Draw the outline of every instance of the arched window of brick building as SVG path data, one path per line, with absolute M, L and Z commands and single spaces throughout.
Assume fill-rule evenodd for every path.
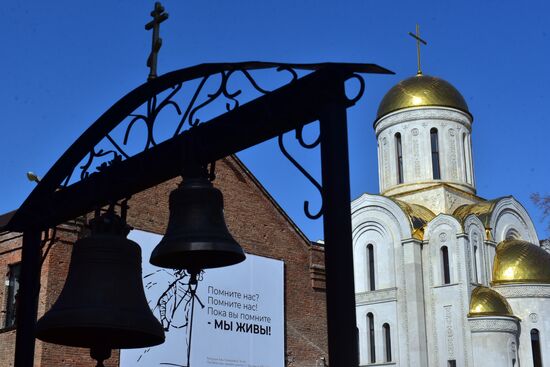
M 17 300 L 18 293 L 19 289 L 19 283 L 21 267 L 21 263 L 9 265 L 9 270 L 6 279 L 6 304 L 5 302 L 6 307 L 4 311 L 4 323 L 3 327 L 6 328 L 14 327 L 16 322 Z

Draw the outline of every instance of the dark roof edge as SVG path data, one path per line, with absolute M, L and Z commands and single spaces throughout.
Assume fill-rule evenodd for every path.
M 17 210 L 14 210 L 9 212 L 0 215 L 0 232 L 7 231 L 7 226 Z

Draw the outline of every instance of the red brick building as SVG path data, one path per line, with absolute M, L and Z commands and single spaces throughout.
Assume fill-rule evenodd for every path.
M 310 242 L 242 163 L 236 157 L 229 157 L 217 162 L 215 185 L 224 195 L 226 221 L 230 231 L 247 253 L 283 260 L 285 265 L 285 334 L 286 366 L 305 367 L 323 366 L 322 360 L 327 357 L 327 344 L 324 281 L 323 248 Z M 86 218 L 79 218 L 49 231 L 50 240 L 45 239 L 43 250 L 44 257 L 41 276 L 41 288 L 38 313 L 40 317 L 55 301 L 64 284 L 70 260 L 72 244 L 85 233 Z M 0 287 L 0 367 L 13 367 L 15 345 L 15 327 L 13 323 L 13 305 L 17 289 L 17 264 L 20 260 L 22 234 L 3 231 L 0 235 L 0 269 L 6 280 L 5 287 Z M 136 229 L 159 234 L 164 234 L 168 217 L 168 195 L 180 181 L 176 179 L 137 194 L 129 201 L 128 224 Z M 35 366 L 46 367 L 81 367 L 94 365 L 87 350 L 37 342 L 35 352 Z M 105 366 L 118 366 L 118 353 L 114 353 Z

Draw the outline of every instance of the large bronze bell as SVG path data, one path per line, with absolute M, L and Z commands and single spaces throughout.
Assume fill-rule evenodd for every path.
M 231 235 L 228 230 L 224 218 L 222 193 L 217 189 L 205 177 L 186 178 L 179 187 L 170 194 L 169 205 L 170 215 L 166 232 L 163 238 L 153 251 L 149 263 L 160 267 L 176 269 L 186 269 L 192 272 L 196 272 L 203 269 L 227 266 L 242 262 L 245 258 L 244 251 Z
M 141 249 L 136 243 L 126 238 L 128 227 L 121 218 L 110 212 L 93 220 L 91 226 L 92 232 L 90 237 L 79 239 L 74 245 L 66 283 L 58 299 L 49 311 L 38 321 L 36 334 L 37 338 L 47 342 L 69 346 L 91 348 L 93 354 L 105 354 L 108 359 L 109 349 L 136 348 L 158 345 L 164 342 L 164 330 L 160 323 L 154 316 L 148 305 L 144 292 L 141 269 Z

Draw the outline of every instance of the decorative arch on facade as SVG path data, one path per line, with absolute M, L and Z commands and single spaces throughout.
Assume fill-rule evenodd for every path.
M 539 243 L 538 237 L 533 223 L 529 215 L 523 206 L 514 198 L 512 196 L 503 198 L 497 202 L 491 214 L 489 225 L 492 231 L 494 241 L 498 243 L 506 239 L 506 237 L 510 230 L 515 230 L 515 235 L 519 235 L 522 240 L 537 244 Z
M 371 274 L 369 266 L 369 245 L 371 245 L 374 257 L 375 290 L 395 287 L 398 282 L 396 278 L 396 266 L 399 262 L 402 238 L 410 238 L 412 234 L 408 219 L 398 205 L 389 199 L 381 196 L 365 194 L 352 203 L 352 227 L 354 262 L 354 268 L 357 292 L 363 292 L 371 290 L 370 283 Z
M 389 198 L 379 195 L 364 194 L 352 202 L 351 206 L 352 220 L 352 231 L 355 235 L 356 230 L 361 224 L 361 215 L 366 211 L 372 210 L 372 208 L 377 207 L 387 215 L 388 219 L 386 222 L 390 221 L 394 223 L 399 231 L 397 233 L 400 238 L 410 238 L 412 235 L 412 229 L 408 217 L 398 205 Z
M 489 258 L 490 252 L 486 240 L 486 233 L 483 224 L 479 218 L 473 214 L 468 216 L 464 222 L 464 233 L 466 234 L 468 241 L 467 262 L 469 265 L 469 272 L 472 283 L 488 285 L 492 267 L 492 262 Z
M 355 282 L 356 292 L 362 292 L 376 290 L 395 286 L 394 267 L 394 243 L 396 240 L 384 226 L 370 218 L 360 229 L 358 234 L 354 238 L 353 244 L 354 262 Z
M 454 283 L 458 281 L 459 277 L 458 260 L 460 255 L 459 252 L 457 235 L 464 232 L 461 225 L 454 217 L 444 214 L 440 214 L 429 223 L 424 235 L 424 243 L 428 243 L 427 250 L 427 258 L 429 269 L 429 281 L 431 286 L 446 284 L 445 279 L 444 248 L 447 248 L 449 279 L 449 283 Z
M 506 240 L 510 239 L 515 240 L 521 240 L 521 235 L 519 231 L 515 228 L 513 227 L 511 227 L 505 231 L 505 238 Z

